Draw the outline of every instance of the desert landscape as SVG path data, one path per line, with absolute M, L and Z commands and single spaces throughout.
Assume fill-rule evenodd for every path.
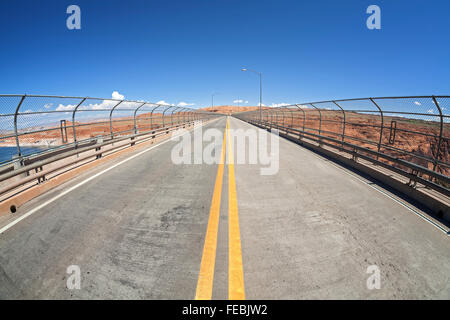
M 439 123 L 431 121 L 385 116 L 384 121 L 381 152 L 422 166 L 432 170 L 434 166 L 433 160 L 436 156 L 439 140 Z M 380 116 L 346 111 L 345 136 L 344 141 L 377 151 L 380 136 L 381 120 Z M 22 130 L 23 135 L 19 136 L 19 142 L 21 146 L 50 148 L 73 142 L 73 122 L 66 120 L 64 128 L 55 125 L 39 131 L 32 127 Z M 304 127 L 306 132 L 318 134 L 320 121 L 318 112 L 311 109 L 303 109 L 304 113 L 298 110 L 288 111 L 279 109 L 270 117 L 267 112 L 262 113 L 264 118 L 285 126 L 300 129 Z M 103 136 L 110 136 L 110 124 L 109 119 L 97 119 L 91 123 L 90 121 L 75 122 L 75 128 L 77 141 Z M 322 110 L 321 134 L 328 137 L 341 140 L 343 131 L 343 115 L 340 111 L 328 110 Z M 449 175 L 449 154 L 450 146 L 448 136 L 450 124 L 445 122 L 438 160 L 442 162 L 435 169 L 445 175 Z M 137 116 L 136 124 L 138 131 L 143 131 L 160 128 L 163 122 L 162 114 L 153 114 L 152 120 L 149 114 L 145 113 Z M 199 109 L 206 111 L 231 115 L 238 112 L 257 111 L 258 106 L 235 106 L 225 105 Z M 128 134 L 134 130 L 134 121 L 132 117 L 113 118 L 112 126 L 114 134 Z M 3 139 L 0 135 L 0 146 L 16 146 L 15 137 L 6 137 L 12 133 L 3 133 Z M 174 124 L 183 117 L 183 113 L 177 113 L 173 115 Z M 169 114 L 164 117 L 164 123 L 171 123 L 172 118 Z M 263 107 L 264 112 L 271 108 Z
M 66 120 L 65 124 L 62 128 L 58 125 L 43 127 L 30 127 L 19 131 L 19 144 L 22 146 L 34 147 L 32 146 L 47 147 L 51 147 L 63 145 L 74 141 L 73 128 L 73 121 Z M 76 120 L 75 125 L 75 129 L 77 141 L 83 140 L 100 136 L 110 136 L 110 123 L 109 119 L 96 119 L 91 122 L 87 121 L 80 122 Z M 151 120 L 150 115 L 146 113 L 136 116 L 136 125 L 138 131 L 145 131 L 162 127 L 163 122 L 163 118 L 161 114 L 154 114 Z M 113 134 L 117 134 L 130 133 L 134 128 L 134 119 L 131 117 L 112 118 L 112 128 Z M 16 146 L 16 141 L 12 131 L 0 135 L 0 146 Z M 173 114 L 173 121 L 177 124 L 179 117 L 183 119 L 183 113 Z M 166 115 L 164 118 L 164 124 L 170 124 L 172 119 L 171 115 Z
M 440 126 L 439 122 L 400 117 L 384 116 L 381 152 L 397 158 L 411 162 L 432 170 L 434 166 L 433 160 L 436 156 L 439 140 Z M 345 132 L 344 141 L 376 151 L 379 143 L 381 127 L 381 117 L 374 115 L 346 111 Z M 305 128 L 306 132 L 317 134 L 319 133 L 320 118 L 318 112 L 312 109 L 303 109 L 304 113 L 297 110 L 291 111 L 279 109 L 270 115 L 263 111 L 263 120 L 268 120 L 289 127 L 299 129 Z M 322 114 L 321 128 L 321 135 L 342 141 L 343 125 L 343 115 L 342 111 L 326 110 L 321 110 Z M 450 124 L 444 123 L 442 140 L 438 160 L 443 163 L 436 165 L 436 171 L 448 176 L 450 172 L 449 162 L 450 146 L 448 134 L 450 129 Z M 217 106 L 212 108 L 204 108 L 206 110 L 228 114 L 249 111 L 258 111 L 258 106 L 237 107 L 233 106 Z M 401 166 L 385 160 L 379 159 L 392 165 Z M 340 145 L 339 143 L 329 142 L 333 144 Z M 263 106 L 263 110 L 270 109 Z

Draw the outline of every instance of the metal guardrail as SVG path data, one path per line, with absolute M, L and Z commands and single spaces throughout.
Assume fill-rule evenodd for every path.
M 171 132 L 188 126 L 195 125 L 195 122 L 187 122 L 183 124 L 168 126 L 147 132 L 138 133 L 112 139 L 105 142 L 99 142 L 95 144 L 84 146 L 74 150 L 68 150 L 59 154 L 32 163 L 0 175 L 0 182 L 9 181 L 9 179 L 17 177 L 21 175 L 26 175 L 19 180 L 8 183 L 0 188 L 0 195 L 4 194 L 37 179 L 38 184 L 45 181 L 47 176 L 51 174 L 76 164 L 94 159 L 99 159 L 105 154 L 112 154 L 117 150 L 121 150 L 127 147 L 165 135 Z M 56 165 L 44 169 L 44 166 L 57 163 Z M 109 149 L 101 149 L 104 147 L 110 145 Z
M 118 136 L 134 134 L 153 130 L 167 126 L 211 118 L 214 114 L 189 108 L 141 101 L 121 100 L 105 98 L 32 95 L 0 95 L 0 152 L 3 146 L 16 149 L 9 156 L 0 161 L 0 165 L 18 161 L 23 165 L 24 159 L 28 156 L 68 147 L 77 148 L 87 142 L 96 140 L 100 138 L 113 139 Z
M 315 141 L 321 146 L 326 146 L 352 154 L 354 161 L 359 157 L 393 170 L 410 178 L 410 183 L 413 187 L 419 182 L 448 196 L 450 184 L 449 140 L 450 136 L 450 96 L 411 96 L 407 97 L 387 97 L 334 100 L 294 104 L 273 108 L 263 107 L 261 119 L 258 111 L 250 111 L 234 114 L 236 118 L 267 128 L 274 128 L 298 135 L 298 139 L 307 139 Z

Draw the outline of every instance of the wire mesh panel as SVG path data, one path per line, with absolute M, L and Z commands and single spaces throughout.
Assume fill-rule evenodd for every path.
M 96 99 L 88 98 L 79 105 L 78 108 L 72 110 L 73 123 L 73 131 L 75 132 L 76 142 L 82 142 L 88 140 L 95 139 L 99 137 L 105 137 L 110 135 L 110 118 L 111 109 L 120 101 L 105 99 Z
M 73 142 L 72 130 L 68 130 L 71 120 L 71 110 L 82 101 L 78 98 L 43 97 L 39 96 L 26 96 L 16 114 L 16 127 L 19 147 L 21 151 L 21 155 L 25 156 L 33 153 L 42 152 L 62 147 Z
M 151 111 L 159 106 L 154 104 L 148 103 L 147 103 L 139 107 L 139 108 L 136 112 L 135 118 L 136 120 L 136 128 L 137 132 L 141 132 L 150 131 L 151 129 Z
M 336 103 L 330 102 L 320 102 L 313 104 L 321 111 L 321 134 L 328 137 L 335 139 L 342 140 L 344 136 L 345 122 L 345 112 Z M 332 140 L 330 143 L 335 144 Z
M 24 96 L 15 96 L 0 96 L 0 160 L 0 164 L 11 160 L 14 156 L 18 155 L 19 151 L 17 147 L 17 143 L 16 139 L 14 121 L 15 116 L 14 115 Z
M 111 109 L 110 114 L 110 127 L 111 137 L 118 136 L 126 134 L 134 133 L 134 116 L 135 110 L 141 106 L 144 102 L 131 102 L 125 101 L 118 104 Z
M 123 135 L 133 134 L 138 132 L 177 124 L 194 118 L 199 112 L 192 109 L 170 106 L 164 106 L 142 101 L 135 101 L 97 98 L 25 95 L 0 95 L 0 165 L 10 162 L 15 158 L 21 160 L 25 157 L 66 147 L 75 148 L 86 142 L 100 138 L 108 139 Z
M 155 108 L 151 114 L 151 128 L 153 129 L 157 129 L 162 127 L 164 122 L 163 116 L 163 112 L 165 112 L 168 108 L 168 107 L 163 105 L 159 105 L 156 109 Z
M 404 98 L 400 99 L 391 98 L 387 99 L 374 99 L 383 111 L 384 117 L 384 133 L 380 152 L 388 154 L 392 156 L 424 167 L 433 170 L 433 160 L 439 139 L 441 125 L 439 112 L 433 102 L 432 98 Z
M 442 139 L 439 145 L 439 152 L 437 156 L 436 167 L 436 171 L 448 176 L 450 175 L 450 97 L 443 97 L 441 98 L 435 98 L 436 101 L 441 110 L 442 114 Z
M 335 101 L 345 112 L 346 117 L 345 126 L 345 140 L 350 143 L 378 152 L 380 139 L 382 135 L 382 130 L 383 118 L 380 109 L 369 99 L 357 99 L 355 100 L 349 100 Z
M 418 96 L 420 97 L 389 97 L 336 100 L 297 104 L 285 107 L 288 112 L 294 106 L 298 108 L 292 112 L 292 121 L 288 124 L 280 120 L 278 109 L 267 110 L 267 116 L 262 120 L 269 125 L 278 125 L 286 128 L 293 127 L 304 133 L 311 133 L 303 136 L 333 145 L 339 145 L 340 147 L 400 169 L 408 173 L 417 174 L 437 183 L 448 187 L 436 173 L 448 177 L 450 169 L 449 156 L 450 117 L 448 111 L 450 107 L 450 97 Z M 256 116 L 258 111 L 251 111 L 237 116 L 246 119 L 252 119 L 258 123 Z
M 293 122 L 293 127 L 300 130 L 305 131 L 306 121 L 306 116 L 305 109 L 309 108 L 308 107 L 303 105 L 295 105 L 295 109 L 293 106 L 292 108 L 294 109 L 293 114 L 294 121 Z
M 320 134 L 321 124 L 321 113 L 319 109 L 313 105 L 311 104 L 304 104 L 304 106 L 303 110 L 305 113 L 305 131 L 310 132 L 314 134 Z

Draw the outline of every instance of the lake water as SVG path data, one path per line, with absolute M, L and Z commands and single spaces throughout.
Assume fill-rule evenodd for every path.
M 17 148 L 15 147 L 0 147 L 0 163 L 6 161 L 11 160 L 13 156 L 17 154 Z M 43 148 L 35 147 L 21 147 L 22 154 L 24 155 L 28 155 L 33 153 L 38 152 L 43 150 Z

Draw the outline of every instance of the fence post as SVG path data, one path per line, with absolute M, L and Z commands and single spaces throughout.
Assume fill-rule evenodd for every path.
M 176 110 L 180 109 L 180 107 L 177 107 L 172 111 L 171 116 L 171 126 L 173 127 L 174 124 L 173 119 L 173 115 Z
M 443 115 L 441 107 L 440 108 L 439 104 L 434 95 L 433 94 L 432 98 L 439 112 L 440 122 L 440 132 L 437 150 L 436 153 L 433 163 L 433 171 L 436 171 L 438 165 L 439 157 L 441 149 L 442 140 L 443 132 Z
M 289 109 L 291 116 L 291 128 L 293 128 L 294 122 L 293 123 L 294 120 L 293 113 L 292 109 Z
M 78 109 L 84 102 L 87 98 L 88 97 L 86 97 L 81 100 L 81 101 L 75 108 L 72 114 L 72 121 L 73 133 L 74 145 L 76 149 L 77 147 L 77 139 L 76 134 L 75 119 L 75 115 Z
M 379 106 L 373 99 L 374 98 L 369 98 L 372 103 L 377 107 L 381 115 L 381 125 L 379 141 L 377 151 L 379 154 L 381 147 L 383 134 L 384 124 L 384 115 L 382 110 Z M 376 158 L 378 161 L 379 156 L 378 155 L 378 153 Z
M 160 105 L 156 105 L 152 110 L 150 116 L 150 130 L 154 129 L 153 128 L 153 116 L 154 110 L 156 110 L 159 106 L 160 108 Z
M 319 144 L 321 147 L 322 141 L 321 135 L 322 119 L 322 115 L 320 109 L 316 107 L 316 106 L 311 103 L 309 104 L 314 107 L 319 113 Z
M 162 114 L 162 126 L 164 129 L 165 123 L 165 118 L 164 120 L 165 114 L 165 112 L 171 108 L 173 107 L 171 106 L 170 106 L 164 110 Z
M 314 109 L 315 108 L 319 113 L 319 129 L 318 131 L 320 136 L 321 134 L 322 119 L 322 115 L 320 109 L 316 107 L 316 106 L 311 103 L 310 102 L 311 107 L 312 105 Z
M 270 110 L 271 119 L 270 122 L 270 130 L 272 130 L 273 122 L 273 110 Z
M 146 104 L 148 102 L 144 102 L 144 103 L 140 105 L 140 106 L 135 109 L 134 114 L 134 131 L 136 135 L 137 133 L 137 122 L 136 118 L 137 112 L 140 108 Z
M 303 115 L 303 126 L 302 130 L 303 134 L 305 132 L 305 128 L 306 114 L 304 110 L 297 104 L 294 105 L 298 108 L 298 109 L 302 111 Z
M 22 162 L 21 157 L 22 157 L 19 140 L 18 135 L 18 131 L 17 122 L 18 112 L 22 104 L 26 97 L 26 93 L 25 95 L 23 95 L 17 107 L 16 108 L 14 116 L 14 128 L 16 143 L 18 155 L 20 162 Z
M 336 105 L 336 106 L 340 108 L 343 113 L 343 123 L 342 138 L 342 142 L 344 142 L 345 134 L 346 121 L 346 117 L 345 110 L 335 101 L 332 102 Z M 343 147 L 343 144 L 342 145 Z
M 182 114 L 181 114 L 183 111 L 183 123 L 184 121 L 184 111 L 185 109 L 183 108 L 179 111 L 178 115 L 178 119 L 177 124 L 179 127 L 181 122 L 181 118 Z
M 110 112 L 110 129 L 111 139 L 113 139 L 113 133 L 112 120 L 112 116 L 113 112 L 117 106 L 121 104 L 124 100 L 122 100 L 113 107 Z
M 285 127 L 285 113 L 283 107 L 280 108 L 280 109 L 282 113 L 283 117 L 282 124 L 283 127 Z

